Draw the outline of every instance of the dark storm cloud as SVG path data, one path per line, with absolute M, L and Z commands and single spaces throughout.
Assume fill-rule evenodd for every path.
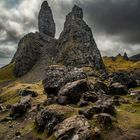
M 84 3 L 80 3 L 83 8 L 84 8 L 86 13 L 88 17 L 89 22 L 94 26 L 93 29 L 102 34 L 103 33 L 109 35 L 118 36 L 118 39 L 122 40 L 124 42 L 135 44 L 140 43 L 140 0 L 92 0 L 87 2 L 85 1 Z

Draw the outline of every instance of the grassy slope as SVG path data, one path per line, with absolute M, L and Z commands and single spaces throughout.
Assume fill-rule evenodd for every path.
M 104 63 L 106 66 L 109 72 L 110 70 L 110 72 L 124 70 L 129 70 L 140 69 L 140 62 L 136 62 L 125 60 L 124 60 L 122 56 L 118 56 L 116 59 L 116 60 L 113 61 L 112 58 L 108 57 L 104 57 L 103 59 Z
M 14 80 L 15 78 L 13 72 L 13 65 L 15 64 L 10 64 L 0 69 L 0 82 L 9 81 L 10 80 Z

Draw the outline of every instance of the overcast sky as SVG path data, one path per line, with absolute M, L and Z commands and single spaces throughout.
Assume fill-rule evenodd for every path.
M 58 38 L 61 31 L 62 31 L 64 22 L 65 20 L 65 16 L 69 13 L 72 8 L 74 4 L 76 4 L 83 8 L 84 12 L 84 18 L 89 26 L 92 28 L 93 34 L 99 49 L 100 49 L 102 55 L 116 55 L 120 53 L 128 52 L 129 56 L 135 54 L 140 53 L 140 0 L 48 0 L 49 4 L 52 9 L 57 29 L 56 38 Z M 44 0 L 0 0 L 0 59 L 3 58 L 12 57 L 16 50 L 18 42 L 26 33 L 38 31 L 37 23 L 38 13 L 40 9 L 41 4 Z

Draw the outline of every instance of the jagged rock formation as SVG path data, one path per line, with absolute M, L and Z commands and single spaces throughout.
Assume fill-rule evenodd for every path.
M 38 58 L 40 55 L 40 49 L 41 45 L 39 41 L 36 38 L 35 34 L 31 33 L 28 34 L 21 39 L 18 45 L 18 49 L 16 54 L 15 55 L 12 61 L 14 62 L 14 73 L 16 77 L 19 77 L 27 73 L 33 66 L 36 62 Z
M 127 53 L 125 51 L 123 58 L 125 60 L 129 60 Z
M 90 27 L 87 25 L 83 19 L 83 10 L 79 7 L 75 5 L 70 13 L 67 15 L 66 20 L 63 31 L 60 36 L 59 38 L 59 42 L 58 47 L 60 51 L 59 54 L 61 55 L 58 57 L 60 62 L 63 62 L 64 65 L 69 66 L 69 65 L 79 67 L 85 66 L 89 66 L 100 69 L 104 69 L 104 65 L 99 51 L 93 38 L 92 32 Z
M 55 25 L 52 12 L 51 9 L 48 4 L 47 1 L 44 1 L 42 4 L 40 12 L 39 11 L 38 22 L 39 32 L 43 33 L 52 37 L 56 36 L 55 35 Z
M 62 64 L 66 66 L 70 66 L 81 67 L 86 66 L 94 68 L 100 70 L 105 70 L 105 68 L 99 51 L 93 38 L 92 32 L 90 27 L 87 25 L 83 19 L 83 10 L 79 7 L 75 5 L 70 13 L 67 15 L 66 20 L 64 27 L 64 29 L 57 41 L 54 37 L 55 35 L 55 25 L 51 9 L 48 4 L 46 0 L 45 2 L 42 3 L 41 9 L 39 13 L 38 21 L 39 33 L 31 33 L 22 38 L 20 42 L 19 41 L 18 49 L 12 61 L 13 62 L 15 63 L 14 68 L 14 73 L 16 77 L 20 77 L 26 74 L 30 71 L 32 70 L 29 75 L 29 79 L 33 78 L 35 74 L 36 75 L 36 79 L 42 80 L 45 73 L 46 66 L 52 65 L 55 64 Z

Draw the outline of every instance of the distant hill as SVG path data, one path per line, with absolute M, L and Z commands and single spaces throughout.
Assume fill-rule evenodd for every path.
M 140 54 L 136 54 L 138 55 L 131 56 L 129 59 L 132 61 L 140 61 Z
M 127 70 L 131 70 L 140 69 L 140 61 L 137 62 L 133 61 L 129 60 L 131 59 L 128 60 L 124 59 L 124 56 L 118 55 L 115 57 L 103 57 L 103 61 L 108 71 L 112 72 L 115 71 L 121 71 L 119 70 L 123 71 L 122 70 L 126 71 Z

